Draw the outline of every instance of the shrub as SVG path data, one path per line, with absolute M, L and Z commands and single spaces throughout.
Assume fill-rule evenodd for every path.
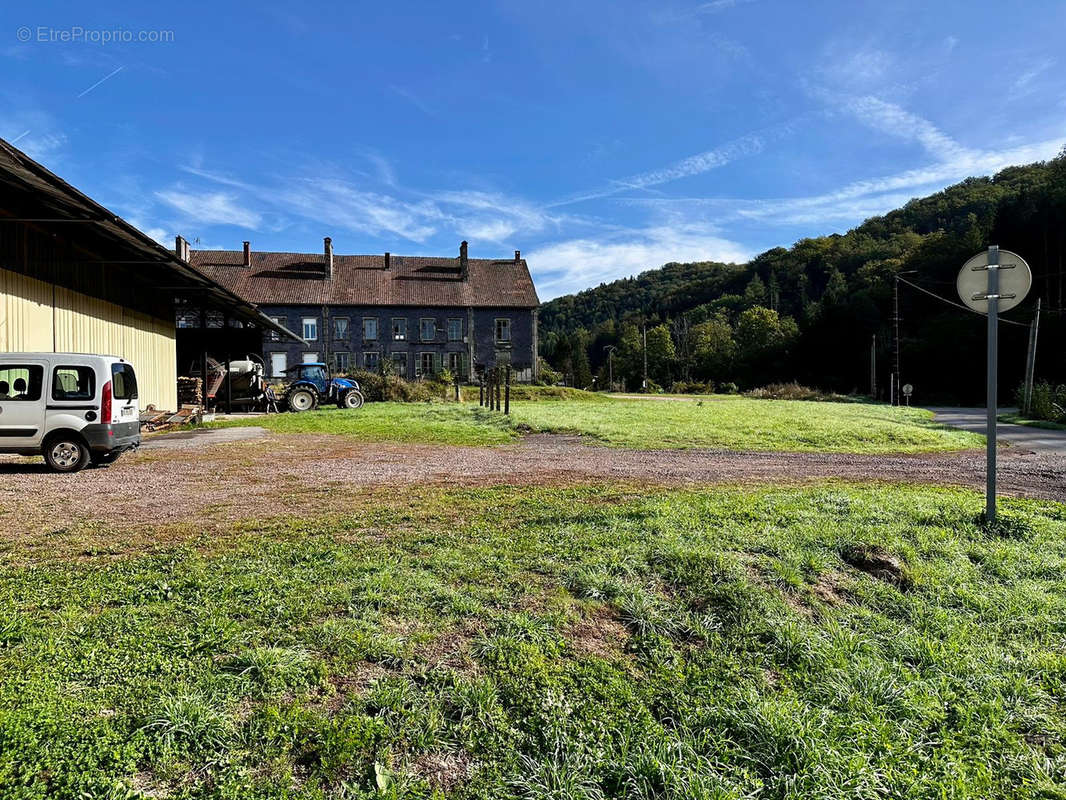
M 702 382 L 696 381 L 674 381 L 670 388 L 670 392 L 674 394 L 714 394 L 715 384 L 711 381 Z
M 760 399 L 795 400 L 829 402 L 857 402 L 858 398 L 846 395 L 826 392 L 802 385 L 796 382 L 788 383 L 775 383 L 746 392 L 747 396 Z
M 1066 385 L 1053 385 L 1045 381 L 1034 383 L 1030 406 L 1026 416 L 1030 418 L 1055 422 L 1066 422 Z M 1024 386 L 1019 388 L 1016 394 L 1016 402 L 1020 408 L 1024 408 Z
M 739 389 L 736 383 L 730 381 L 722 384 L 718 387 L 720 393 L 725 394 L 738 394 Z
M 364 370 L 359 370 L 351 372 L 351 377 L 358 382 L 365 398 L 370 401 L 424 402 L 429 401 L 440 396 L 440 392 L 434 389 L 434 385 L 426 382 L 410 382 L 394 375 L 384 375 Z

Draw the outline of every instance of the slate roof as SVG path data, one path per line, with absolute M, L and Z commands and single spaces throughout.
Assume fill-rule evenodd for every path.
M 469 259 L 468 280 L 461 279 L 458 258 L 391 255 L 387 270 L 384 255 L 334 255 L 332 280 L 325 280 L 324 255 L 251 251 L 251 266 L 243 266 L 243 251 L 191 250 L 190 263 L 204 274 L 250 302 L 265 305 L 337 305 L 487 307 L 534 308 L 539 302 L 525 259 Z

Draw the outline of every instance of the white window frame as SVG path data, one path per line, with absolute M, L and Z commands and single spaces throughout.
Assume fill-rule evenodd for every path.
M 447 340 L 450 342 L 459 342 L 463 341 L 463 320 L 460 318 L 449 318 L 447 321 Z M 452 337 L 452 323 L 458 323 L 458 336 Z
M 285 351 L 272 351 L 270 354 L 270 359 L 271 377 L 279 378 L 285 376 L 285 371 L 288 367 L 288 353 Z M 274 356 L 281 356 L 284 360 L 284 368 L 279 372 L 275 370 Z
M 302 362 L 300 362 L 304 364 L 313 363 L 321 363 L 320 353 L 316 351 L 314 352 L 306 352 L 302 353 Z
M 494 331 L 495 341 L 499 343 L 509 343 L 512 341 L 511 320 L 510 318 L 496 318 L 495 321 Z M 500 337 L 500 323 L 505 323 L 506 337 Z
M 380 322 L 378 317 L 363 317 L 362 326 L 362 340 L 365 342 L 375 342 L 379 340 L 380 336 Z M 366 337 L 366 327 L 368 322 L 373 322 L 374 326 L 374 337 L 370 338 Z
M 319 321 L 317 317 L 303 317 L 301 321 L 302 327 L 302 338 L 308 341 L 318 341 L 318 335 Z M 308 331 L 309 327 L 313 330 L 313 335 L 309 335 Z
M 392 341 L 407 341 L 409 331 L 408 330 L 408 321 L 406 317 L 392 317 L 390 326 L 392 335 Z M 402 322 L 403 333 L 398 335 L 397 332 L 397 322 Z
M 348 341 L 351 331 L 351 319 L 347 316 L 339 316 L 333 318 L 333 338 L 337 341 Z M 337 323 L 343 320 L 345 324 L 345 334 L 337 334 Z
M 400 377 L 407 378 L 408 374 L 408 353 L 405 351 L 391 351 L 389 354 L 389 359 L 394 370 L 397 369 L 398 360 L 398 356 L 403 358 L 403 368 Z
M 436 318 L 423 317 L 419 319 L 419 337 L 421 342 L 432 342 L 436 341 L 437 331 Z M 424 336 L 426 323 L 432 324 L 432 333 L 431 337 L 427 338 Z
M 351 353 L 347 351 L 338 351 L 333 354 L 335 372 L 350 372 L 351 368 Z M 339 359 L 343 356 L 347 362 L 342 368 Z

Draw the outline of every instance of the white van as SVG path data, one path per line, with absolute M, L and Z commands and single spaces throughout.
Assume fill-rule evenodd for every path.
M 60 472 L 76 472 L 90 463 L 98 465 L 111 463 L 124 451 L 136 448 L 140 443 L 140 424 L 136 375 L 131 365 L 115 356 L 65 353 L 0 353 L 0 453 L 41 454 L 51 469 Z

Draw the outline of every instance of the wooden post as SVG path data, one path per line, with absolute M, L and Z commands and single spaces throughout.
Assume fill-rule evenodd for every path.
M 511 386 L 510 382 L 511 376 L 511 369 L 509 365 L 506 367 L 505 400 L 504 413 L 509 416 L 510 410 L 510 390 Z
M 227 397 L 227 414 L 232 414 L 232 385 L 231 362 L 231 354 L 227 351 L 226 358 L 226 373 Z
M 479 380 L 479 406 L 484 408 L 485 402 L 485 386 L 484 375 Z
M 454 383 L 455 401 L 460 403 L 460 384 L 459 379 L 457 374 Z

